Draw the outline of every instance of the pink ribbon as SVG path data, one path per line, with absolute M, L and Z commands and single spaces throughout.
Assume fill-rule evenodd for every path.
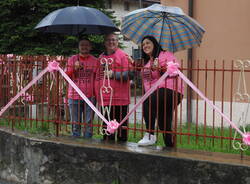
M 179 67 L 178 63 L 170 62 L 168 62 L 167 71 L 160 78 L 144 95 L 138 102 L 130 111 L 120 123 L 119 126 L 121 126 L 135 110 L 139 105 L 143 103 L 148 96 L 154 92 L 162 81 L 168 76 L 174 76 L 179 75 L 183 80 L 188 85 L 197 93 L 214 109 L 230 124 L 233 128 L 241 134 L 243 138 L 243 142 L 247 145 L 250 145 L 250 132 L 244 133 L 231 121 L 230 120 L 226 115 L 222 113 L 220 109 L 216 106 L 207 98 L 205 96 L 186 76 L 181 72 L 179 71 L 178 67 Z
M 14 58 L 14 54 L 7 54 L 7 58 L 10 59 Z
M 243 141 L 246 145 L 250 146 L 250 132 L 246 132 L 248 133 L 244 133 L 243 136 Z
M 33 85 L 47 72 L 48 72 L 48 67 L 46 68 L 39 73 L 38 76 L 37 76 L 29 83 L 23 88 L 22 88 L 20 92 L 16 94 L 16 96 L 9 101 L 7 105 L 2 108 L 0 112 L 0 116 L 15 102 L 18 98 L 24 94 L 25 94 L 26 91 Z
M 8 104 L 3 107 L 0 112 L 0 117 L 14 102 L 21 96 L 27 97 L 26 100 L 33 100 L 31 95 L 30 97 L 25 95 L 25 92 L 40 79 L 43 75 L 49 71 L 50 72 L 57 70 L 60 68 L 58 63 L 54 60 L 54 61 L 48 63 L 48 66 L 43 70 L 30 82 L 23 88 L 22 87 L 21 91 L 16 94 L 16 96 L 9 101 Z M 13 55 L 9 55 L 9 56 L 7 54 L 7 58 L 8 57 L 13 57 Z
M 167 63 L 167 72 L 171 78 L 172 77 L 178 75 L 178 72 L 179 64 L 172 61 L 171 61 Z
M 224 113 L 222 113 L 220 109 L 216 106 L 207 98 L 205 96 L 189 79 L 181 72 L 178 70 L 177 69 L 178 74 L 185 82 L 189 86 L 202 98 L 216 111 L 233 127 L 237 132 L 241 134 L 243 138 L 243 142 L 247 145 L 250 145 L 250 132 L 244 133 L 227 117 Z
M 164 73 L 153 86 L 149 89 L 133 107 L 120 123 L 119 126 L 121 126 L 129 117 L 136 109 L 136 108 L 144 102 L 157 88 L 165 79 L 165 78 L 169 76 L 169 75 L 174 76 L 178 74 L 176 71 L 177 69 L 178 71 L 178 68 L 179 64 L 177 63 L 172 62 L 168 62 L 167 65 L 167 72 Z
M 100 112 L 93 104 L 82 92 L 76 85 L 68 76 L 59 66 L 58 69 L 59 71 L 65 79 L 75 90 L 82 98 L 90 107 L 104 122 L 108 125 L 109 122 L 106 119 Z
M 106 119 L 100 112 L 92 103 L 82 92 L 68 76 L 59 66 L 59 62 L 58 64 L 55 60 L 51 62 L 50 61 L 47 68 L 40 72 L 38 76 L 37 76 L 14 97 L 9 102 L 0 112 L 0 116 L 4 113 L 9 106 L 10 106 L 21 96 L 34 84 L 47 72 L 59 71 L 63 76 L 65 79 L 76 91 L 83 99 L 93 110 L 107 125 L 107 132 L 113 134 L 117 129 L 120 126 L 124 123 L 140 104 L 142 104 L 148 96 L 154 92 L 162 81 L 165 80 L 165 77 L 178 75 L 197 93 L 214 109 L 237 131 L 242 135 L 243 139 L 243 141 L 245 144 L 250 146 L 250 132 L 244 133 L 232 122 L 230 120 L 226 115 L 222 113 L 218 107 L 217 107 L 207 98 L 205 96 L 183 73 L 178 70 L 179 65 L 177 64 L 179 63 L 170 62 L 168 63 L 167 72 L 164 73 L 159 79 L 143 96 L 139 101 L 129 112 L 119 124 L 116 120 L 108 121 Z
M 111 134 L 113 134 L 119 126 L 119 123 L 115 120 L 113 120 L 107 123 L 107 131 Z

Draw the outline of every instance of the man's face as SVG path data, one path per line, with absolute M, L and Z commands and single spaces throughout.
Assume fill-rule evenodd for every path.
M 81 40 L 79 43 L 79 50 L 81 54 L 89 54 L 92 47 L 91 48 L 91 43 L 87 40 Z
M 115 51 L 116 48 L 117 50 L 118 46 L 118 40 L 116 35 L 112 34 L 108 35 L 105 39 L 105 43 L 104 43 L 107 50 L 110 50 Z

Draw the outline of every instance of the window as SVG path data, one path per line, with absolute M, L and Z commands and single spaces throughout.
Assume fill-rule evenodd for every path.
M 123 36 L 123 40 L 126 41 L 130 41 L 130 39 L 129 39 L 125 36 Z
M 129 2 L 124 2 L 124 9 L 125 11 L 129 11 L 130 9 Z
M 112 9 L 112 0 L 106 0 L 105 3 L 105 7 L 108 9 Z
M 141 51 L 138 47 L 138 49 L 133 48 L 132 51 L 132 56 L 134 60 L 136 60 L 141 59 L 142 55 L 141 57 Z

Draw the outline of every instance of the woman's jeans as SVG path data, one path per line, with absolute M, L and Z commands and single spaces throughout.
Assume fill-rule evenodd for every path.
M 88 106 L 84 100 L 80 100 L 68 99 L 69 108 L 70 114 L 70 120 L 75 124 L 72 124 L 72 135 L 75 136 L 81 136 L 81 125 L 77 123 L 79 123 L 83 122 L 87 124 L 84 125 L 83 136 L 86 138 L 91 138 L 92 136 L 92 130 L 93 110 Z M 95 105 L 96 101 L 94 97 L 88 99 Z M 82 117 L 84 114 L 84 120 Z M 85 121 L 82 121 L 83 120 Z

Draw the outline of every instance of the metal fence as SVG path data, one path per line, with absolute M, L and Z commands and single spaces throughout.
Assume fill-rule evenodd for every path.
M 182 100 L 173 113 L 172 127 L 171 131 L 161 130 L 156 122 L 154 132 L 157 138 L 157 144 L 164 146 L 162 138 L 162 133 L 169 133 L 173 135 L 174 147 L 183 148 L 234 153 L 245 155 L 250 155 L 249 151 L 243 144 L 244 152 L 240 148 L 242 141 L 240 135 L 194 91 L 188 94 L 192 97 L 187 99 L 187 90 L 191 89 L 185 84 L 185 93 Z M 59 72 L 48 73 L 40 79 L 15 102 L 0 118 L 0 125 L 9 127 L 13 130 L 27 131 L 31 133 L 38 133 L 45 136 L 49 135 L 60 136 L 64 135 L 71 136 L 71 126 L 67 95 L 68 84 L 60 74 Z M 247 61 L 206 61 L 195 61 L 192 69 L 186 67 L 185 62 L 181 62 L 181 71 L 186 75 L 188 71 L 192 71 L 192 82 L 225 114 L 243 131 L 249 130 L 249 113 L 248 108 L 249 104 L 248 87 L 245 81 L 249 76 L 250 71 L 247 64 L 242 67 Z M 24 87 L 47 66 L 48 61 L 55 59 L 59 62 L 62 68 L 66 67 L 67 58 L 60 57 L 38 56 L 24 56 L 2 55 L 0 58 L 0 108 L 2 108 Z M 128 126 L 121 127 L 128 130 L 128 141 L 133 142 L 138 142 L 146 131 L 142 107 L 140 105 L 137 110 L 130 116 Z M 130 80 L 130 90 L 131 94 L 129 109 L 139 100 L 144 93 L 140 72 L 134 69 L 134 78 Z M 93 134 L 93 138 L 102 139 L 103 125 L 102 121 L 94 114 L 91 124 Z M 72 123 L 81 125 L 83 131 L 86 128 L 87 124 L 83 122 Z M 158 115 L 158 109 L 150 109 L 148 113 L 156 112 Z M 167 103 L 158 100 L 157 103 Z M 99 104 L 97 104 L 98 109 L 101 111 Z

